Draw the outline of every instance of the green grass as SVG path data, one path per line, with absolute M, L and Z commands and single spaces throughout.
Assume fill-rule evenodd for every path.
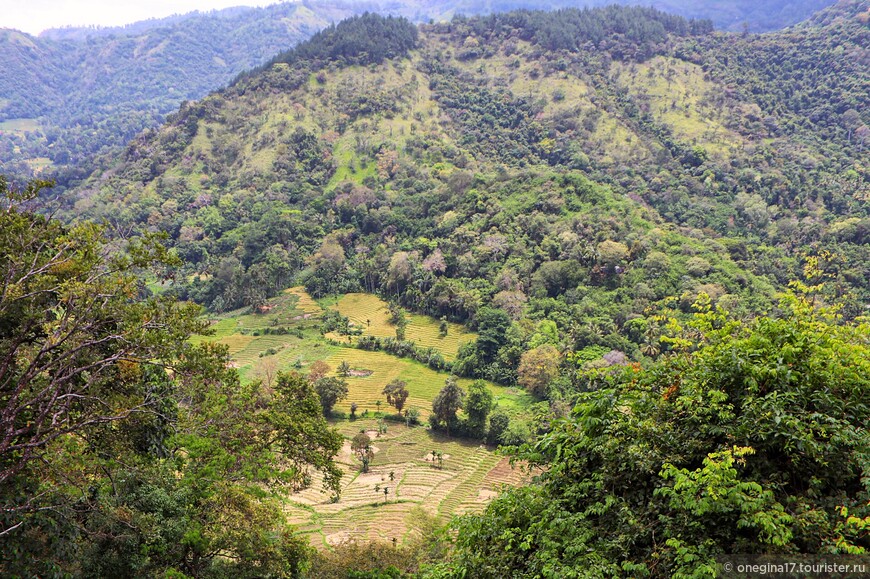
M 211 321 L 212 335 L 193 337 L 195 343 L 210 341 L 226 345 L 243 381 L 256 378 L 263 365 L 274 362 L 277 369 L 290 370 L 298 360 L 303 374 L 314 360 L 325 360 L 333 372 L 343 360 L 353 368 L 372 372 L 367 376 L 348 376 L 349 397 L 335 408 L 348 416 L 351 402 L 358 404 L 357 420 L 335 419 L 330 422 L 347 440 L 337 459 L 343 471 L 341 499 L 334 504 L 315 473 L 311 487 L 287 497 L 285 507 L 290 522 L 319 549 L 348 540 L 403 541 L 414 535 L 420 509 L 444 521 L 454 514 L 479 511 L 503 484 L 518 485 L 526 476 L 480 442 L 449 438 L 424 426 L 408 427 L 403 423 L 386 421 L 387 433 L 377 436 L 378 418 L 395 413 L 382 394 L 383 387 L 396 377 L 407 382 L 410 395 L 405 407 L 418 409 L 423 423 L 430 412 L 432 401 L 449 377 L 413 360 L 326 343 L 319 331 L 319 317 L 324 307 L 337 308 L 359 324 L 371 322 L 365 329 L 373 335 L 396 335 L 388 321 L 385 302 L 370 294 L 353 294 L 315 302 L 301 287 L 293 287 L 269 301 L 269 307 L 256 314 L 244 309 L 215 316 Z M 454 355 L 460 341 L 475 338 L 458 325 L 451 323 L 447 338 L 438 338 L 438 321 L 426 316 L 409 315 L 408 336 Z M 523 391 L 487 383 L 500 409 L 519 416 L 534 400 Z M 360 474 L 358 461 L 350 450 L 350 439 L 362 430 L 369 432 L 375 451 L 370 473 Z M 432 461 L 431 450 L 443 453 L 442 468 Z M 287 328 L 288 334 L 264 334 L 264 329 Z M 375 486 L 390 488 L 386 503 L 382 491 L 375 493 Z M 459 379 L 460 386 L 467 387 L 472 380 Z
M 213 319 L 210 328 L 213 335 L 192 337 L 192 343 L 215 342 L 226 345 L 243 381 L 257 378 L 258 366 L 273 361 L 281 371 L 294 369 L 297 361 L 302 365 L 301 372 L 313 362 L 331 356 L 337 348 L 326 343 L 320 336 L 317 316 L 321 311 L 319 307 L 302 288 L 291 288 L 269 301 L 270 308 L 262 313 L 250 313 L 247 308 L 223 314 Z M 293 332 L 302 331 L 302 338 L 292 334 L 265 334 L 265 330 L 283 328 Z
M 619 81 L 628 87 L 632 93 L 648 99 L 650 106 L 665 125 L 669 127 L 677 137 L 687 142 L 699 144 L 712 153 L 726 158 L 730 147 L 739 145 L 744 139 L 724 126 L 716 117 L 719 112 L 716 107 L 704 101 L 704 97 L 724 89 L 704 79 L 705 73 L 700 66 L 664 56 L 657 56 L 643 63 L 618 64 Z
M 0 131 L 6 131 L 19 134 L 22 134 L 26 132 L 34 132 L 40 130 L 41 127 L 37 119 L 33 118 L 17 118 L 0 122 Z
M 43 170 L 53 165 L 52 161 L 47 157 L 35 157 L 24 161 L 36 174 Z
M 351 293 L 343 296 L 331 307 L 338 310 L 341 314 L 347 316 L 352 323 L 363 330 L 363 334 L 379 337 L 396 337 L 396 326 L 390 323 L 388 305 L 376 295 L 361 293 Z M 447 361 L 454 360 L 461 344 L 476 340 L 476 334 L 468 331 L 461 324 L 449 323 L 447 336 L 441 337 L 439 330 L 440 322 L 433 317 L 417 314 L 405 314 L 409 324 L 406 328 L 406 339 L 413 341 L 421 348 L 433 347 L 440 351 Z M 335 339 L 342 339 L 337 335 L 330 335 Z
M 146 286 L 151 293 L 155 295 L 159 295 L 171 288 L 174 284 L 173 280 L 170 279 L 166 280 L 161 280 L 153 275 L 146 275 L 144 279 Z
M 332 356 L 325 360 L 333 372 L 341 362 L 346 362 L 354 369 L 372 371 L 371 375 L 363 377 L 348 376 L 349 396 L 345 401 L 336 406 L 336 410 L 349 413 L 351 403 L 358 404 L 358 414 L 368 409 L 371 413 L 377 410 L 377 400 L 382 402 L 381 410 L 385 412 L 394 411 L 387 404 L 382 392 L 387 383 L 395 379 L 404 380 L 410 393 L 406 406 L 418 409 L 424 418 L 430 413 L 432 401 L 444 385 L 448 374 L 439 373 L 418 362 L 393 356 L 382 352 L 372 352 L 350 348 L 337 348 Z M 508 410 L 519 410 L 532 403 L 534 399 L 523 391 L 487 383 L 498 405 Z M 459 379 L 460 386 L 466 388 L 472 383 L 471 379 Z

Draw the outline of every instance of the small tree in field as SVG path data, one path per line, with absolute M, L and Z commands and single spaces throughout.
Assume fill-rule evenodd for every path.
M 314 383 L 315 390 L 320 398 L 321 403 L 324 415 L 327 416 L 331 415 L 334 405 L 338 402 L 345 399 L 348 394 L 348 387 L 345 380 L 335 377 L 322 377 Z
M 270 357 L 261 358 L 255 363 L 254 370 L 254 376 L 262 381 L 264 386 L 270 390 L 279 370 L 279 365 L 276 359 L 270 356 Z
M 401 415 L 401 412 L 409 395 L 405 382 L 396 378 L 384 387 L 383 393 L 386 397 L 388 403 L 394 407 Z
M 352 452 L 358 457 L 362 464 L 362 473 L 368 473 L 370 463 L 373 456 L 373 450 L 372 450 L 370 437 L 364 433 L 359 433 L 352 439 L 351 446 Z
M 339 377 L 345 378 L 349 376 L 351 371 L 350 365 L 346 360 L 341 362 L 337 368 L 337 373 Z
M 465 391 L 458 385 L 456 377 L 452 376 L 446 380 L 445 385 L 438 394 L 433 402 L 433 425 L 438 426 L 444 425 L 449 436 L 450 426 L 456 422 L 456 413 L 463 407 L 465 396 Z
M 317 360 L 311 364 L 309 371 L 308 378 L 312 383 L 316 383 L 319 380 L 324 377 L 330 372 L 331 368 L 326 363 L 321 360 Z

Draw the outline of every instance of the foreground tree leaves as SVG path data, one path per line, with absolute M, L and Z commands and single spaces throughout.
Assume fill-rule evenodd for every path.
M 783 302 L 783 315 L 738 324 L 703 303 L 691 326 L 674 339 L 674 351 L 645 370 L 634 367 L 600 369 L 602 389 L 581 395 L 571 417 L 554 425 L 553 431 L 520 452 L 519 457 L 545 470 L 531 486 L 509 491 L 493 502 L 482 517 L 468 517 L 459 524 L 455 562 L 450 573 L 479 577 L 530 576 L 606 576 L 713 577 L 716 555 L 731 553 L 867 553 L 870 542 L 866 521 L 870 511 L 870 333 L 867 323 L 845 324 L 830 312 L 814 308 L 810 297 L 788 296 Z
M 272 388 L 258 382 L 242 386 L 223 346 L 190 343 L 190 335 L 206 331 L 197 306 L 159 297 L 144 297 L 138 274 L 144 267 L 156 272 L 179 262 L 153 238 L 143 238 L 122 247 L 108 244 L 97 226 L 87 223 L 67 228 L 24 207 L 46 183 L 35 183 L 23 192 L 12 192 L 0 181 L 5 201 L 0 214 L 0 533 L 3 539 L 0 573 L 6 576 L 137 576 L 170 573 L 196 577 L 231 575 L 243 577 L 291 576 L 298 573 L 307 559 L 307 547 L 287 526 L 277 491 L 300 489 L 312 483 L 311 469 L 322 471 L 325 486 L 337 493 L 340 473 L 333 461 L 343 439 L 325 423 L 317 395 L 309 382 L 298 376 L 279 374 Z

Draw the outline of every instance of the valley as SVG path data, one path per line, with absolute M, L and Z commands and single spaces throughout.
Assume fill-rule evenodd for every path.
M 491 446 L 429 430 L 426 424 L 434 400 L 449 374 L 436 372 L 418 362 L 380 352 L 354 349 L 353 337 L 321 332 L 322 308 L 335 310 L 348 317 L 364 336 L 395 337 L 395 326 L 388 319 L 388 304 L 371 294 L 355 293 L 316 302 L 300 287 L 290 288 L 260 308 L 262 313 L 232 312 L 211 321 L 212 335 L 193 337 L 194 344 L 204 341 L 225 345 L 243 380 L 261 380 L 270 386 L 279 371 L 296 371 L 306 376 L 314 361 L 324 361 L 332 376 L 343 361 L 349 364 L 348 397 L 335 407 L 330 423 L 346 438 L 336 460 L 343 472 L 339 501 L 321 487 L 322 479 L 314 475 L 309 489 L 288 496 L 284 502 L 291 523 L 318 548 L 350 541 L 379 541 L 403 543 L 407 537 L 418 538 L 417 522 L 421 517 L 442 524 L 463 513 L 480 512 L 504 485 L 519 485 L 530 476 Z M 475 338 L 459 324 L 449 323 L 446 337 L 439 336 L 439 322 L 426 316 L 411 315 L 407 327 L 407 339 L 425 348 L 433 347 L 452 361 L 460 344 Z M 496 410 L 507 414 L 514 423 L 522 423 L 530 418 L 528 411 L 535 399 L 521 390 L 489 384 Z M 394 379 L 404 380 L 410 393 L 405 408 L 418 416 L 413 424 L 394 413 L 381 391 Z M 362 474 L 359 459 L 351 452 L 350 441 L 359 431 L 368 433 L 375 448 L 370 470 Z M 472 380 L 462 379 L 459 386 L 467 387 Z M 391 494 L 381 495 L 385 487 Z M 443 459 L 436 461 L 436 451 Z
M 288 13 L 278 28 L 308 39 L 272 47 L 256 62 L 196 57 L 238 71 L 215 91 L 183 78 L 190 70 L 161 39 L 206 20 L 181 17 L 114 30 L 55 32 L 51 41 L 70 50 L 78 40 L 131 53 L 190 88 L 204 91 L 179 104 L 168 87 L 146 112 L 113 108 L 111 80 L 79 58 L 109 120 L 93 132 L 75 118 L 91 105 L 69 107 L 70 121 L 88 134 L 54 128 L 49 114 L 70 71 L 60 58 L 38 67 L 41 44 L 23 34 L 2 32 L 17 58 L 0 50 L 0 91 L 16 83 L 15 70 L 36 74 L 30 102 L 0 92 L 2 148 L 14 161 L 0 181 L 0 572 L 4 576 L 232 578 L 719 577 L 734 554 L 861 558 L 870 552 L 870 115 L 870 2 L 841 0 L 793 26 L 758 34 L 643 6 L 496 11 L 486 2 L 477 16 L 455 15 L 458 4 L 428 4 L 443 20 L 366 12 L 331 24 L 308 4 L 276 5 L 308 22 L 296 28 Z M 787 2 L 746 4 L 736 1 L 705 4 L 724 18 L 755 13 L 758 25 L 795 13 Z M 242 51 L 244 9 L 205 15 L 218 40 Z M 36 171 L 61 182 L 25 179 Z

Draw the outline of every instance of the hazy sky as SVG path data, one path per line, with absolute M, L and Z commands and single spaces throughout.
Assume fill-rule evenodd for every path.
M 235 6 L 263 6 L 278 3 L 280 0 L 0 0 L 0 28 L 14 28 L 35 35 L 45 29 L 71 25 L 81 26 L 86 25 L 118 26 L 150 18 L 158 18 L 197 10 L 204 11 Z

